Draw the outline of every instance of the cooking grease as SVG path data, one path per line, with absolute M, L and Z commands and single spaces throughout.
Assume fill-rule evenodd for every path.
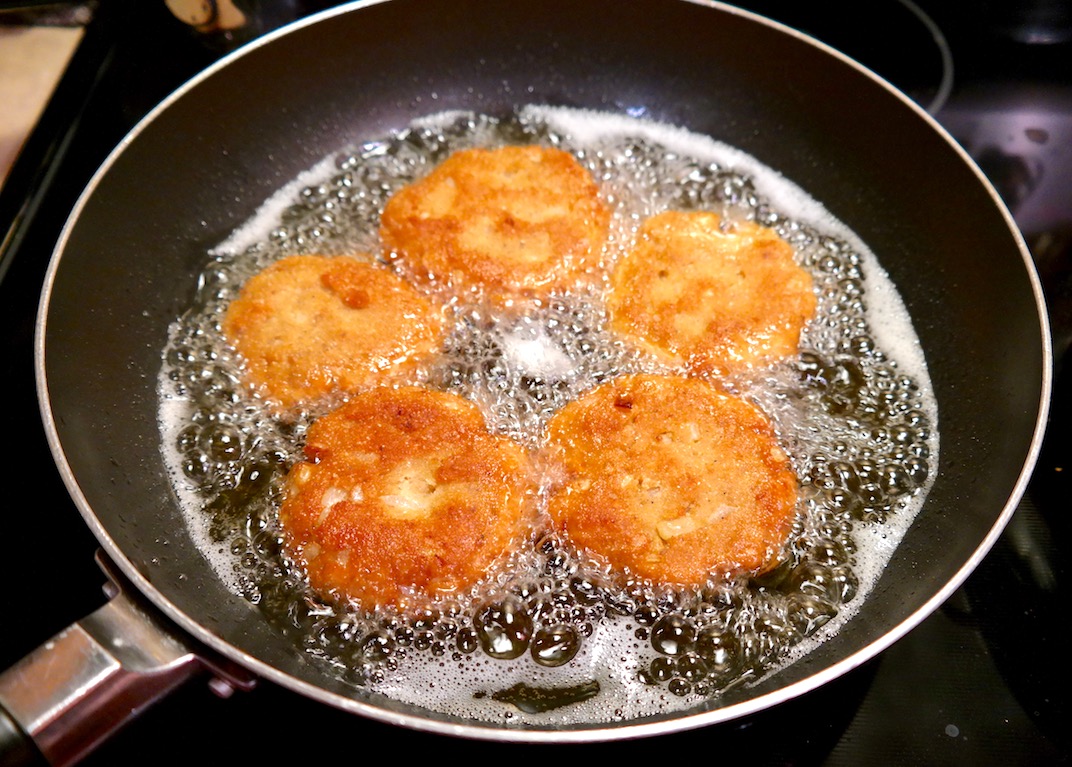
M 324 161 L 273 196 L 256 215 L 209 255 L 194 304 L 173 326 L 160 379 L 162 442 L 193 536 L 222 579 L 319 663 L 355 688 L 437 711 L 486 722 L 606 723 L 683 709 L 770 674 L 801 656 L 853 617 L 925 498 L 937 460 L 937 413 L 921 350 L 895 289 L 865 244 L 792 183 L 736 149 L 676 128 L 613 115 L 528 106 L 506 119 L 458 113 L 436 115 Z M 817 316 L 804 329 L 799 357 L 717 382 L 733 393 L 752 399 L 768 414 L 802 484 L 798 512 L 783 564 L 760 577 L 714 578 L 698 589 L 651 583 L 613 569 L 573 547 L 542 521 L 513 556 L 470 591 L 386 611 L 336 604 L 314 594 L 282 549 L 277 515 L 282 478 L 300 456 L 306 428 L 330 403 L 280 419 L 241 384 L 241 362 L 220 335 L 220 318 L 246 278 L 283 256 L 304 253 L 381 255 L 377 232 L 380 212 L 389 196 L 459 148 L 533 142 L 569 150 L 591 172 L 615 215 L 601 266 L 607 270 L 632 243 L 642 220 L 665 209 L 712 210 L 729 219 L 752 219 L 779 232 L 814 279 L 818 300 Z M 465 396 L 482 407 L 490 429 L 538 450 L 548 417 L 589 388 L 625 373 L 668 372 L 661 363 L 628 346 L 608 329 L 599 291 L 561 294 L 515 306 L 493 307 L 456 300 L 450 308 L 452 327 L 442 352 L 419 371 L 421 383 Z

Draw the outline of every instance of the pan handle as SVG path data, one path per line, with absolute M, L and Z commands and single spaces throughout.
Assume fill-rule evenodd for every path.
M 116 588 L 110 601 L 89 616 L 61 632 L 0 675 L 0 767 L 24 767 L 47 764 L 56 767 L 75 764 L 118 729 L 188 680 L 215 667 L 161 623 L 161 619 L 139 605 L 131 596 Z M 236 686 L 252 686 L 227 679 L 212 687 L 222 694 Z

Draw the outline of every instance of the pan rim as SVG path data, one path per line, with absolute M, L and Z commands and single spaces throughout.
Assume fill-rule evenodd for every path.
M 262 678 L 320 702 L 386 723 L 439 734 L 495 741 L 528 742 L 590 742 L 638 738 L 698 728 L 743 717 L 808 693 L 843 675 L 882 653 L 924 621 L 961 586 L 999 539 L 1023 496 L 1041 451 L 1052 395 L 1053 359 L 1051 332 L 1041 281 L 1028 248 L 1006 205 L 971 157 L 929 113 L 875 73 L 831 47 L 799 31 L 759 15 L 715 0 L 668 0 L 712 8 L 769 26 L 818 48 L 864 74 L 905 103 L 940 136 L 974 174 L 1000 212 L 1017 245 L 1033 293 L 1042 339 L 1042 376 L 1037 414 L 1027 455 L 1016 482 L 998 518 L 971 556 L 929 600 L 883 635 L 842 660 L 796 682 L 748 700 L 690 714 L 687 710 L 664 718 L 558 729 L 534 726 L 514 727 L 478 721 L 460 723 L 413 713 L 395 711 L 338 694 L 291 675 L 242 650 L 212 632 L 166 597 L 132 562 L 106 530 L 83 493 L 61 443 L 46 376 L 46 329 L 53 287 L 70 238 L 89 199 L 121 155 L 165 110 L 202 82 L 228 66 L 230 62 L 299 29 L 390 0 L 359 0 L 310 16 L 269 33 L 217 61 L 171 93 L 138 122 L 107 157 L 79 197 L 61 231 L 47 269 L 38 306 L 34 343 L 34 363 L 39 407 L 50 451 L 69 494 L 101 547 L 130 582 L 181 629 L 213 651 L 241 665 Z

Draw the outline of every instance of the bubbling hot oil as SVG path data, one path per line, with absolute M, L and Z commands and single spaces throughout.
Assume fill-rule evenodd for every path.
M 802 191 L 747 156 L 704 137 L 648 122 L 569 110 L 529 107 L 504 120 L 466 114 L 439 115 L 324 162 L 281 191 L 215 252 L 201 276 L 195 305 L 173 325 L 160 380 L 163 444 L 196 541 L 222 578 L 315 660 L 355 688 L 456 716 L 494 722 L 601 723 L 679 710 L 774 672 L 838 629 L 856 611 L 926 496 L 937 452 L 936 413 L 925 365 L 906 312 L 881 268 L 863 244 Z M 319 599 L 282 551 L 277 512 L 284 473 L 300 456 L 305 429 L 328 405 L 284 420 L 275 417 L 241 385 L 240 362 L 220 335 L 221 315 L 246 279 L 278 258 L 297 253 L 378 253 L 377 220 L 388 197 L 459 148 L 534 142 L 568 149 L 590 170 L 615 214 L 603 266 L 629 247 L 643 218 L 669 208 L 710 210 L 770 226 L 789 242 L 816 284 L 819 311 L 803 333 L 800 357 L 718 384 L 755 401 L 770 415 L 802 484 L 799 508 L 783 565 L 759 578 L 713 579 L 701 588 L 675 588 L 616 573 L 574 549 L 546 526 L 534 531 L 507 563 L 470 591 L 403 610 L 372 612 Z M 608 330 L 598 293 L 565 293 L 528 306 L 505 310 L 455 302 L 452 329 L 441 354 L 419 372 L 424 384 L 461 394 L 481 405 L 491 429 L 538 448 L 549 415 L 593 385 L 627 373 L 660 371 L 658 363 L 628 348 Z

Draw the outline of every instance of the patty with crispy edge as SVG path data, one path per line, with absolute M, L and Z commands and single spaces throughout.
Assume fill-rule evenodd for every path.
M 536 485 L 527 453 L 508 438 L 490 434 L 476 405 L 456 395 L 413 386 L 376 388 L 354 397 L 351 401 L 313 423 L 308 432 L 304 460 L 293 467 L 286 478 L 280 516 L 288 552 L 305 567 L 311 585 L 320 592 L 357 600 L 364 606 L 403 604 L 414 595 L 432 596 L 464 590 L 474 584 L 522 537 Z
M 540 296 L 592 280 L 608 230 L 610 214 L 593 179 L 572 155 L 562 150 L 535 146 L 509 146 L 496 149 L 474 149 L 455 152 L 427 176 L 401 189 L 389 199 L 381 218 L 381 237 L 388 257 L 395 258 L 415 280 L 435 284 L 456 292 L 475 291 L 496 303 L 523 296 Z
M 286 409 L 337 392 L 347 392 L 379 383 L 388 375 L 401 375 L 409 371 L 420 357 L 438 350 L 445 332 L 441 309 L 388 269 L 352 258 L 305 255 L 282 258 L 251 278 L 228 308 L 223 321 L 224 334 L 244 359 L 247 382 Z
M 548 450 L 559 476 L 548 503 L 553 523 L 578 547 L 605 558 L 612 566 L 662 583 L 699 585 L 710 575 L 766 570 L 777 563 L 794 520 L 799 483 L 767 417 L 753 404 L 725 393 L 703 380 L 671 376 L 637 375 L 623 377 L 598 386 L 564 407 L 549 422 Z
M 669 211 L 645 220 L 634 249 L 622 257 L 613 270 L 607 302 L 611 328 L 654 354 L 691 372 L 723 375 L 796 354 L 803 326 L 815 314 L 816 302 L 811 276 L 794 261 L 792 248 L 773 231 L 750 222 L 727 223 L 715 213 Z

